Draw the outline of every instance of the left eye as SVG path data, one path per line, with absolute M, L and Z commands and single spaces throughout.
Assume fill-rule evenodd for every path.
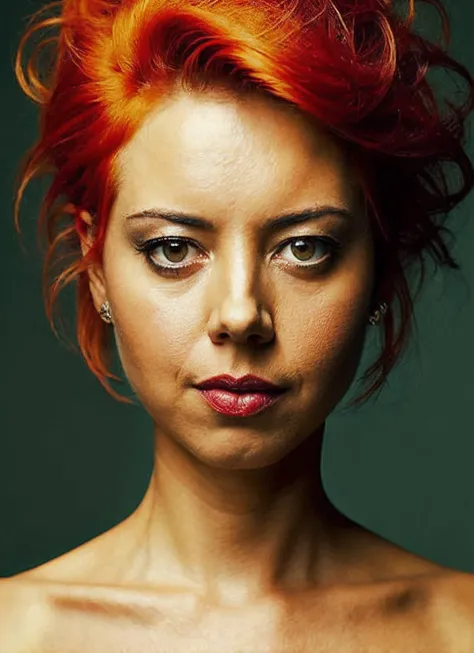
M 298 262 L 309 262 L 309 266 L 300 266 L 307 267 L 320 263 L 322 258 L 328 258 L 327 253 L 331 257 L 334 251 L 338 246 L 337 242 L 325 238 L 317 237 L 302 237 L 298 238 L 294 238 L 279 247 L 278 254 L 287 249 L 291 252 L 292 257 L 295 257 Z M 318 256 L 313 260 L 314 255 L 319 251 L 323 251 L 322 256 Z

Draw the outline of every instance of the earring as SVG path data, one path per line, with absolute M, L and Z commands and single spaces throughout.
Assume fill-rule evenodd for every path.
M 383 301 L 371 316 L 370 316 L 368 321 L 372 326 L 376 326 L 380 321 L 383 315 L 385 315 L 388 309 L 388 305 L 384 302 Z
M 104 322 L 108 323 L 109 325 L 113 321 L 109 302 L 107 301 L 101 305 L 99 313 Z

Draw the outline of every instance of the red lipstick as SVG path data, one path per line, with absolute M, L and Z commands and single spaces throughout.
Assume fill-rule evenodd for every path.
M 196 385 L 196 388 L 200 390 L 202 395 L 209 405 L 218 412 L 226 415 L 243 417 L 257 414 L 274 404 L 287 389 L 281 386 L 252 375 L 247 375 L 237 379 L 229 375 L 220 375 L 209 379 Z

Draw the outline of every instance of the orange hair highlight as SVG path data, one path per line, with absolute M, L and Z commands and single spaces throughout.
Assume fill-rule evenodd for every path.
M 401 18 L 391 0 L 65 0 L 49 4 L 32 18 L 20 42 L 16 64 L 17 79 L 24 92 L 40 106 L 40 136 L 25 158 L 16 195 L 15 224 L 19 230 L 19 206 L 27 185 L 37 176 L 52 172 L 52 180 L 41 205 L 37 229 L 47 240 L 43 279 L 46 313 L 55 330 L 54 306 L 62 287 L 77 282 L 77 340 L 87 365 L 111 395 L 121 401 L 130 402 L 110 387 L 111 344 L 109 327 L 103 323 L 92 304 L 87 273 L 88 266 L 101 260 L 108 218 L 117 190 L 116 156 L 134 134 L 154 104 L 182 86 L 194 91 L 219 82 L 238 93 L 256 89 L 307 112 L 334 133 L 350 150 L 361 174 L 377 245 L 377 300 L 390 304 L 383 325 L 383 350 L 363 376 L 369 387 L 352 404 L 359 405 L 381 389 L 407 344 L 413 321 L 413 297 L 405 272 L 417 262 L 424 277 L 424 254 L 428 253 L 436 264 L 458 268 L 446 245 L 444 218 L 474 187 L 474 169 L 464 149 L 465 122 L 474 105 L 474 81 L 464 66 L 449 56 L 444 48 L 417 35 L 413 29 L 416 1 L 407 0 L 407 18 Z M 455 105 L 450 98 L 438 97 L 426 76 L 435 67 L 455 73 L 466 84 L 465 102 Z M 94 216 L 95 240 L 86 257 L 81 256 L 79 235 L 85 233 L 80 211 L 87 210 Z M 440 0 L 424 0 L 441 14 L 445 39 L 449 40 L 449 21 Z M 454 164 L 459 172 L 459 187 L 451 190 L 445 164 Z M 56 36 L 42 36 L 23 66 L 27 48 L 36 35 L 55 28 Z M 39 56 L 54 45 L 53 66 L 43 71 Z M 394 301 L 398 301 L 399 323 L 395 321 Z

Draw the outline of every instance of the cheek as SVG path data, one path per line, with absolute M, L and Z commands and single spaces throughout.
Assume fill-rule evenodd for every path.
M 152 369 L 157 379 L 165 366 L 176 370 L 176 364 L 181 360 L 185 359 L 192 330 L 189 309 L 182 301 L 159 298 L 151 294 L 148 298 L 140 302 L 136 298 L 128 305 L 124 297 L 121 311 L 116 311 L 117 319 L 116 335 L 118 348 L 124 363 L 143 371 Z
M 168 387 L 170 378 L 176 378 L 183 366 L 194 338 L 192 316 L 190 312 L 190 304 L 195 305 L 195 301 L 173 288 L 173 281 L 170 282 L 165 293 L 166 282 L 158 281 L 156 285 L 148 272 L 134 266 L 129 275 L 120 274 L 120 283 L 110 283 L 109 294 L 115 321 L 115 340 L 124 371 L 131 385 L 136 390 L 148 385 L 159 386 L 162 379 L 163 392 Z
M 293 298 L 300 306 L 288 314 L 295 316 L 286 328 L 285 347 L 287 364 L 297 360 L 302 377 L 329 380 L 336 376 L 338 384 L 347 382 L 347 378 L 355 373 L 362 351 L 365 338 L 371 295 L 371 272 L 370 265 L 354 270 L 351 265 L 309 297 Z
M 358 345 L 365 330 L 364 317 L 358 304 L 349 304 L 338 299 L 331 301 L 326 297 L 322 297 L 312 303 L 311 310 L 300 314 L 300 327 L 296 329 L 297 325 L 293 323 L 292 334 L 286 341 L 288 355 L 299 361 L 302 375 L 340 372 L 340 368 L 357 352 L 353 351 Z

